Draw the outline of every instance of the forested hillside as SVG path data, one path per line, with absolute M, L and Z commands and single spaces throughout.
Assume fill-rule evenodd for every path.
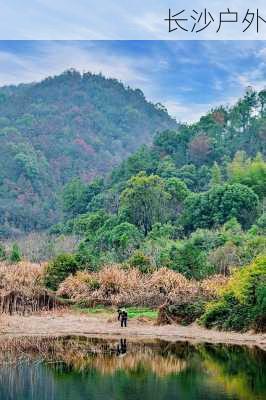
M 176 128 L 177 124 L 160 105 L 148 103 L 140 90 L 133 90 L 114 79 L 107 79 L 100 75 L 94 75 L 89 73 L 81 74 L 72 69 L 58 76 L 46 79 L 40 83 L 24 84 L 0 88 L 0 233 L 5 236 L 27 231 L 44 229 L 56 222 L 59 216 L 57 196 L 63 186 L 74 177 L 80 177 L 83 182 L 88 182 L 96 176 L 104 174 L 132 153 L 142 144 L 152 143 L 152 138 L 155 133 L 170 128 Z

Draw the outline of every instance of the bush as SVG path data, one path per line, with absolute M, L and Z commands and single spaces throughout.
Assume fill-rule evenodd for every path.
M 266 331 L 265 317 L 266 313 L 266 254 L 256 258 L 253 263 L 235 272 L 223 291 L 219 300 L 209 303 L 200 321 L 207 327 L 210 328 L 215 326 L 227 330 L 231 329 L 239 331 L 244 331 L 253 328 L 256 330 Z
M 130 258 L 128 261 L 129 265 L 132 267 L 137 267 L 141 272 L 146 273 L 150 271 L 151 269 L 151 262 L 148 256 L 147 256 L 140 251 L 136 251 Z
M 56 290 L 61 282 L 62 282 L 71 274 L 75 273 L 78 268 L 78 264 L 74 255 L 68 254 L 62 254 L 58 256 L 53 260 L 49 263 L 44 274 L 44 282 L 47 287 L 53 290 Z
M 202 315 L 204 308 L 205 302 L 201 299 L 195 299 L 194 301 L 184 302 L 179 304 L 169 305 L 168 304 L 164 305 L 159 308 L 158 324 L 165 324 L 175 322 L 184 325 L 188 325 L 192 323 L 198 319 Z
M 174 243 L 169 247 L 162 251 L 161 256 L 161 264 L 182 274 L 188 279 L 194 278 L 198 280 L 203 279 L 208 276 L 214 273 L 214 268 L 208 261 L 206 252 L 202 251 L 189 240 L 181 242 Z
M 3 246 L 0 242 L 0 261 L 2 261 L 6 259 L 6 251 L 4 245 Z
M 16 263 L 20 262 L 22 258 L 21 253 L 21 251 L 19 247 L 16 243 L 14 243 L 11 249 L 11 253 L 10 254 L 9 259 L 11 263 Z

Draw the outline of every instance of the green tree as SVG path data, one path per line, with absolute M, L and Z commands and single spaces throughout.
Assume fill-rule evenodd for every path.
M 10 262 L 15 263 L 16 263 L 20 262 L 22 258 L 21 251 L 17 243 L 15 243 L 12 245 L 11 252 L 9 258 Z
M 53 290 L 57 290 L 60 283 L 68 276 L 76 272 L 78 268 L 78 264 L 76 259 L 74 255 L 65 253 L 58 256 L 52 261 L 48 265 L 45 272 L 44 277 L 44 282 L 47 287 Z
M 164 222 L 167 214 L 165 207 L 170 196 L 165 189 L 164 181 L 159 176 L 153 175 L 148 176 L 144 173 L 140 173 L 128 181 L 126 189 L 121 193 L 121 203 L 119 212 L 130 222 L 136 225 L 143 231 L 145 236 L 146 236 L 151 229 L 153 224 L 157 222 Z
M 214 272 L 213 271 L 213 268 L 207 259 L 207 254 L 198 247 L 188 240 L 188 241 L 174 243 L 162 250 L 161 255 L 161 263 L 166 266 L 186 276 L 187 278 L 202 279 Z
M 216 185 L 221 185 L 222 183 L 222 177 L 221 170 L 217 162 L 215 162 L 211 170 L 212 177 L 211 178 L 210 186 L 212 187 Z
M 256 194 L 262 199 L 266 196 L 266 163 L 263 159 L 262 154 L 257 154 L 256 158 L 252 160 L 247 157 L 245 152 L 237 152 L 233 160 L 228 166 L 228 170 L 229 178 L 230 182 L 235 183 L 240 183 L 245 185 L 253 189 Z
M 129 223 L 125 222 L 118 225 L 113 228 L 110 234 L 111 243 L 112 247 L 118 255 L 119 261 L 121 261 L 127 258 L 132 254 L 135 249 L 139 247 L 143 239 L 143 234 L 138 230 L 136 226 Z
M 75 178 L 64 187 L 62 194 L 62 206 L 64 212 L 68 218 L 72 218 L 78 215 L 86 212 L 87 207 L 86 186 L 79 178 Z
M 241 224 L 245 228 L 249 228 L 257 215 L 258 209 L 258 196 L 253 191 L 253 190 L 241 184 L 235 184 L 231 185 L 227 184 L 222 186 L 215 186 L 208 191 L 203 193 L 197 194 L 194 193 L 188 196 L 184 204 L 183 222 L 187 231 L 192 231 L 198 228 L 210 228 L 221 225 L 231 218 L 235 217 Z
M 1 242 L 0 245 L 0 261 L 2 261 L 6 259 L 6 250 L 3 244 Z

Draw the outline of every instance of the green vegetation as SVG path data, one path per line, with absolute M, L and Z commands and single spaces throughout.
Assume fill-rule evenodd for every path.
M 53 290 L 57 290 L 58 286 L 67 276 L 76 272 L 78 268 L 78 265 L 75 256 L 70 254 L 61 254 L 48 264 L 44 277 L 44 282 L 47 287 Z
M 256 258 L 252 264 L 234 272 L 229 282 L 223 292 L 220 299 L 207 305 L 206 310 L 201 319 L 202 323 L 208 327 L 217 327 L 228 330 L 246 330 L 250 328 L 256 329 L 257 331 L 265 329 L 266 319 L 266 255 Z
M 9 261 L 13 263 L 17 263 L 21 261 L 22 257 L 21 256 L 21 251 L 17 243 L 14 243 L 11 249 L 11 252 L 9 257 Z M 3 249 L 2 251 L 2 258 L 4 254 L 5 255 L 5 251 L 3 254 Z
M 127 307 L 126 309 L 128 313 L 128 317 L 129 319 L 138 318 L 147 318 L 151 319 L 156 320 L 158 316 L 158 311 L 145 307 L 146 308 L 140 307 Z M 73 307 L 74 310 L 76 310 L 90 314 L 108 314 L 117 316 L 116 310 L 114 308 L 108 307 L 101 305 L 96 305 L 95 307 L 83 308 L 76 306 Z
M 265 190 L 266 186 L 265 137 L 266 127 L 265 90 L 260 92 L 250 91 L 232 107 L 219 107 L 211 111 L 196 123 L 179 125 L 169 117 L 166 111 L 147 102 L 140 91 L 126 88 L 119 82 L 90 74 L 81 75 L 75 71 L 68 72 L 37 84 L 2 89 L 5 95 L 0 114 L 0 162 L 2 166 L 0 177 L 0 230 L 4 234 L 49 228 L 50 240 L 46 250 L 49 258 L 53 257 L 46 270 L 44 281 L 48 288 L 61 291 L 80 302 L 74 292 L 76 283 L 81 291 L 85 306 L 91 305 L 100 292 L 109 305 L 126 303 L 125 298 L 131 284 L 119 281 L 121 274 L 130 274 L 141 294 L 136 301 L 134 290 L 128 305 L 152 306 L 161 302 L 166 290 L 163 286 L 153 287 L 156 300 L 143 295 L 145 284 L 160 270 L 175 271 L 175 277 L 182 273 L 183 278 L 199 287 L 201 281 L 218 274 L 228 278 L 235 273 L 240 281 L 249 263 L 255 270 L 256 260 L 265 252 L 266 242 Z M 262 288 L 255 300 L 249 292 L 247 301 L 241 300 L 232 288 L 208 307 L 202 318 L 206 326 L 217 326 L 224 329 L 244 329 L 265 324 L 263 317 L 264 308 L 259 299 L 265 296 L 263 270 L 260 277 Z M 176 318 L 188 323 L 202 315 L 208 296 L 202 299 L 199 294 L 196 301 L 175 303 L 169 298 L 169 303 Z M 53 244 L 58 237 L 77 238 L 75 245 L 61 254 L 55 251 Z M 95 281 L 96 274 L 104 269 L 103 282 Z M 6 251 L 4 246 L 0 253 L 1 258 L 5 257 Z M 120 268 L 107 269 L 118 264 Z
M 0 112 L 0 235 L 10 237 L 19 233 L 46 229 L 60 219 L 58 204 L 58 195 L 65 184 L 74 180 L 70 185 L 69 195 L 65 192 L 64 200 L 65 204 L 64 211 L 70 217 L 86 211 L 90 198 L 96 194 L 101 181 L 87 191 L 87 183 L 96 176 L 104 174 L 136 150 L 140 144 L 150 143 L 154 132 L 177 128 L 177 123 L 171 119 L 165 110 L 147 101 L 140 89 L 134 90 L 126 87 L 119 81 L 88 73 L 81 74 L 74 70 L 69 70 L 58 76 L 48 78 L 38 83 L 10 86 L 0 88 L 1 107 Z

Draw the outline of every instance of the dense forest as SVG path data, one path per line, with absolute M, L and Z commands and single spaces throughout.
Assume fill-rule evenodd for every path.
M 44 229 L 56 222 L 60 216 L 57 197 L 63 185 L 75 177 L 80 177 L 84 182 L 88 182 L 96 176 L 103 174 L 119 163 L 138 148 L 140 144 L 151 143 L 153 135 L 158 131 L 177 127 L 176 122 L 170 117 L 162 106 L 148 103 L 140 90 L 132 90 L 116 80 L 88 73 L 81 74 L 73 69 L 58 76 L 48 78 L 39 83 L 0 87 L 0 235 L 10 236 L 29 231 Z
M 146 143 L 106 174 L 99 173 L 87 183 L 83 176 L 88 172 L 82 159 L 78 160 L 79 167 L 72 169 L 73 179 L 62 178 L 63 189 L 57 191 L 60 222 L 50 227 L 49 234 L 51 238 L 62 237 L 77 237 L 78 241 L 74 250 L 57 256 L 48 265 L 44 274 L 44 284 L 62 296 L 67 297 L 80 304 L 88 305 L 92 300 L 105 303 L 118 304 L 165 306 L 161 319 L 170 314 L 179 320 L 191 322 L 197 318 L 208 327 L 217 326 L 223 329 L 245 330 L 254 327 L 258 330 L 266 330 L 266 219 L 265 208 L 266 186 L 266 91 L 256 92 L 249 88 L 244 97 L 231 107 L 222 106 L 211 111 L 194 124 L 174 124 L 161 106 L 148 105 L 142 96 L 142 107 L 148 107 L 152 122 L 150 134 L 142 138 Z M 9 256 L 2 247 L 2 257 L 12 257 L 13 261 L 21 258 L 19 246 L 14 245 Z M 55 79 L 72 81 L 87 79 L 72 72 Z M 139 99 L 139 92 L 125 91 L 121 84 L 116 83 L 122 92 Z M 141 141 L 135 130 L 130 132 L 135 141 L 141 145 Z M 101 77 L 89 76 L 89 80 L 102 80 L 107 84 L 112 84 Z M 39 85 L 53 85 L 54 80 L 49 79 Z M 223 290 L 214 294 L 212 288 L 221 286 Z M 135 149 L 132 143 L 127 148 L 128 153 Z M 163 124 L 174 125 L 161 130 Z M 73 149 L 73 142 L 69 141 L 68 146 Z M 100 159 L 105 156 L 99 149 Z M 25 159 L 21 156 L 16 156 L 18 160 Z

